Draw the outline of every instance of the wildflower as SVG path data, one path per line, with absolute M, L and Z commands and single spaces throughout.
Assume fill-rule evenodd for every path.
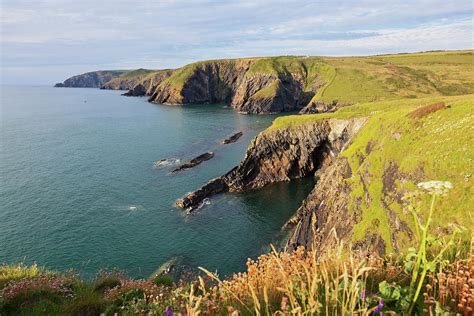
M 417 183 L 417 187 L 427 192 L 428 194 L 433 195 L 442 195 L 444 194 L 448 191 L 453 188 L 452 182 L 444 181 L 433 180 L 431 181 Z
M 173 312 L 171 307 L 169 306 L 168 306 L 165 313 L 165 316 L 173 316 Z
M 377 313 L 381 312 L 381 311 L 384 306 L 384 300 L 382 299 L 380 299 L 378 305 L 374 311 L 372 312 Z
M 360 296 L 362 301 L 365 302 L 366 300 L 366 292 L 365 288 L 361 290 L 361 292 Z

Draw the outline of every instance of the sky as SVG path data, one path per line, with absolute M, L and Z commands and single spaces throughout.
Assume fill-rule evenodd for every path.
M 291 1 L 247 0 L 239 1 L 217 0 L 70 0 L 0 0 L 0 46 L 1 62 L 0 83 L 5 84 L 53 84 L 73 75 L 96 70 L 147 68 L 153 69 L 176 68 L 194 61 L 221 58 L 286 55 L 317 55 L 334 56 L 363 55 L 434 50 L 473 49 L 473 0 L 414 0 L 410 1 L 392 0 L 339 1 L 299 0 Z

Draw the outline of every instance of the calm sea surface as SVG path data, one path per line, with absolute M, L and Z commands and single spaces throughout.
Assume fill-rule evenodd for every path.
M 281 238 L 280 228 L 297 208 L 313 185 L 310 180 L 274 185 L 260 191 L 243 194 L 224 194 L 211 198 L 211 203 L 190 216 L 172 206 L 176 199 L 229 170 L 241 160 L 251 139 L 272 123 L 274 116 L 240 115 L 221 105 L 174 107 L 147 103 L 145 98 L 131 98 L 120 96 L 120 92 L 90 89 L 2 86 L 1 90 L 0 143 L 0 263 L 35 263 L 56 270 L 74 269 L 86 277 L 91 277 L 101 269 L 119 268 L 134 277 L 147 277 L 166 261 L 176 256 L 183 258 L 186 264 L 205 267 L 224 275 L 244 269 L 247 257 L 255 257 Z M 154 167 L 154 162 L 163 159 L 179 159 L 184 162 L 207 151 L 215 152 L 215 158 L 198 166 L 175 175 L 169 175 L 174 166 Z M 235 144 L 221 145 L 222 140 L 241 129 L 245 135 Z

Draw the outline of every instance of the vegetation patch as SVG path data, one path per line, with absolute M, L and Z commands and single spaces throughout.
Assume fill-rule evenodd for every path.
M 421 107 L 409 113 L 408 116 L 412 118 L 420 118 L 440 110 L 446 108 L 446 106 L 444 102 L 438 102 L 440 103 L 436 103 L 429 105 Z

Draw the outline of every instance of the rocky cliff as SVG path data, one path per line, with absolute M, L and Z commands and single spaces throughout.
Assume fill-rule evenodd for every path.
M 99 71 L 89 72 L 79 75 L 77 75 L 67 79 L 62 83 L 57 83 L 54 87 L 68 87 L 91 88 L 100 88 L 106 83 L 114 78 L 118 77 L 126 71 L 112 70 L 114 71 Z
M 56 86 L 85 87 L 102 87 L 106 89 L 121 89 L 130 90 L 124 95 L 135 96 L 147 95 L 152 103 L 181 104 L 224 103 L 243 113 L 269 113 L 301 110 L 303 114 L 314 113 L 331 112 L 352 103 L 422 97 L 437 95 L 456 95 L 474 93 L 469 65 L 472 58 L 473 51 L 453 51 L 432 53 L 358 57 L 326 57 L 292 56 L 212 60 L 193 63 L 174 70 L 154 70 L 140 69 L 129 71 L 105 71 L 88 73 L 70 78 Z M 435 73 L 430 64 L 439 65 Z
M 176 202 L 177 206 L 191 210 L 199 205 L 205 197 L 222 192 L 240 192 L 257 189 L 274 182 L 287 181 L 300 178 L 318 173 L 327 168 L 338 154 L 366 121 L 362 117 L 348 120 L 330 119 L 288 128 L 266 131 L 254 139 L 248 149 L 245 157 L 241 163 L 222 177 L 214 179 L 198 190 L 187 195 Z
M 158 70 L 139 69 L 128 71 L 117 77 L 116 77 L 105 83 L 100 87 L 101 89 L 124 90 L 129 90 L 123 95 L 130 96 L 139 96 L 150 95 L 158 86 L 161 82 L 172 74 L 173 70 Z
M 349 199 L 350 189 L 344 180 L 351 176 L 351 169 L 345 158 L 337 156 L 344 150 L 354 136 L 366 122 L 366 118 L 355 118 L 345 120 L 337 119 L 328 119 L 301 125 L 267 131 L 261 134 L 252 141 L 242 162 L 224 176 L 214 179 L 196 191 L 188 194 L 176 202 L 177 206 L 191 211 L 200 205 L 205 198 L 223 192 L 242 192 L 261 188 L 270 183 L 290 180 L 310 176 L 316 176 L 316 185 L 293 218 L 287 223 L 286 227 L 295 227 L 288 242 L 287 248 L 317 245 L 318 248 L 329 244 L 326 240 L 334 227 L 341 238 L 350 236 L 351 229 L 355 221 L 349 209 Z
M 126 96 L 151 96 L 158 87 L 166 78 L 170 77 L 174 70 L 159 70 L 151 73 L 143 77 L 133 78 L 130 83 L 131 83 L 127 89 L 130 90 L 123 94 Z
M 305 63 L 296 58 L 264 58 L 220 60 L 195 63 L 176 70 L 173 74 L 159 85 L 151 96 L 150 101 L 155 103 L 174 104 L 219 103 L 228 104 L 238 111 L 246 113 L 268 113 L 297 110 L 305 106 L 314 95 L 318 87 L 313 81 L 318 74 L 308 71 Z
M 416 189 L 420 182 L 436 179 L 452 182 L 453 189 L 436 204 L 436 217 L 432 219 L 433 234 L 441 235 L 452 234 L 454 229 L 465 233 L 468 241 L 470 229 L 473 225 L 471 213 L 473 203 L 472 168 L 473 149 L 467 145 L 473 137 L 472 95 L 463 96 L 367 103 L 344 107 L 333 113 L 279 117 L 269 129 L 263 132 L 252 141 L 242 162 L 226 174 L 211 181 L 198 190 L 188 194 L 176 202 L 177 206 L 193 211 L 206 197 L 223 192 L 242 192 L 261 188 L 272 182 L 285 181 L 314 175 L 316 185 L 285 227 L 291 232 L 286 247 L 292 249 L 302 246 L 322 251 L 341 240 L 354 248 L 366 252 L 376 252 L 380 254 L 404 251 L 415 237 L 413 219 L 409 209 L 415 205 L 420 215 L 430 207 L 430 196 Z M 417 196 L 414 204 L 407 204 L 406 196 Z

